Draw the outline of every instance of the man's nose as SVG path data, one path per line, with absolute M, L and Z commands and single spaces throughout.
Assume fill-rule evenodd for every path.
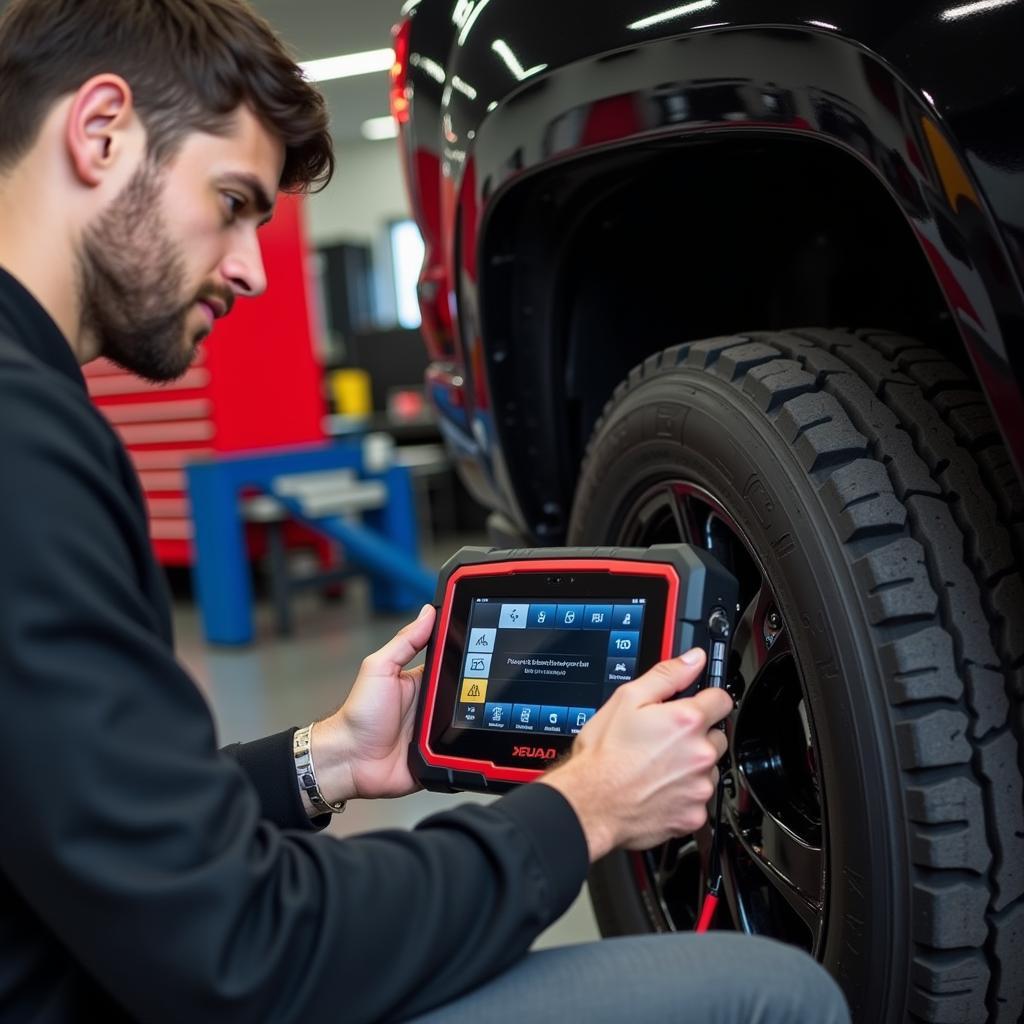
M 267 287 L 267 278 L 258 237 L 254 231 L 236 241 L 222 265 L 222 274 L 238 296 L 254 297 L 263 294 Z

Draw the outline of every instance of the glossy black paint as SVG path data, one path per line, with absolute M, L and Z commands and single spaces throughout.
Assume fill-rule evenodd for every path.
M 749 0 L 706 0 L 680 5 L 637 1 L 602 6 L 575 0 L 422 0 L 410 6 L 412 123 L 404 141 L 416 167 L 437 163 L 436 185 L 425 176 L 413 187 L 414 205 L 455 314 L 454 336 L 433 379 L 438 396 L 459 414 L 445 425 L 479 498 L 512 518 L 527 536 L 556 539 L 565 519 L 575 467 L 557 417 L 562 373 L 541 323 L 511 331 L 504 313 L 516 274 L 497 274 L 487 235 L 497 213 L 532 176 L 570 161 L 582 171 L 600 154 L 645 146 L 759 137 L 800 140 L 833 147 L 874 174 L 916 238 L 1016 461 L 1024 466 L 1024 292 L 1024 102 L 1018 43 L 1024 36 L 1024 2 L 985 0 L 982 4 L 809 2 L 754 3 Z M 452 376 L 465 382 L 453 398 Z

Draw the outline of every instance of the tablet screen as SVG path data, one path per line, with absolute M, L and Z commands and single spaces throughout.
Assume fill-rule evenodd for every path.
M 574 736 L 618 686 L 636 676 L 647 598 L 627 595 L 615 595 L 595 601 L 555 601 L 543 596 L 508 599 L 477 596 L 471 604 L 457 697 L 452 722 L 454 728 Z
M 472 567 L 451 578 L 447 612 L 440 619 L 436 660 L 427 683 L 428 732 L 425 746 L 430 757 L 449 760 L 451 767 L 480 763 L 486 766 L 536 764 L 542 755 L 549 761 L 570 749 L 575 736 L 618 687 L 648 670 L 672 645 L 675 620 L 667 613 L 671 567 L 655 565 L 626 571 L 632 564 L 615 563 L 616 571 L 599 568 L 552 572 L 544 569 L 489 576 Z

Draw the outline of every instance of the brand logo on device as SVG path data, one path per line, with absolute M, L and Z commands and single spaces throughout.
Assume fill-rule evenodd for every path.
M 557 751 L 553 748 L 545 748 L 519 745 L 512 748 L 512 756 L 536 759 L 550 760 L 557 758 Z

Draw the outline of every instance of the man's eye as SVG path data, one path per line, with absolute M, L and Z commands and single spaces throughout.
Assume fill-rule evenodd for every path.
M 236 195 L 229 193 L 224 193 L 224 200 L 229 220 L 234 220 L 244 208 L 246 204 L 244 199 Z

